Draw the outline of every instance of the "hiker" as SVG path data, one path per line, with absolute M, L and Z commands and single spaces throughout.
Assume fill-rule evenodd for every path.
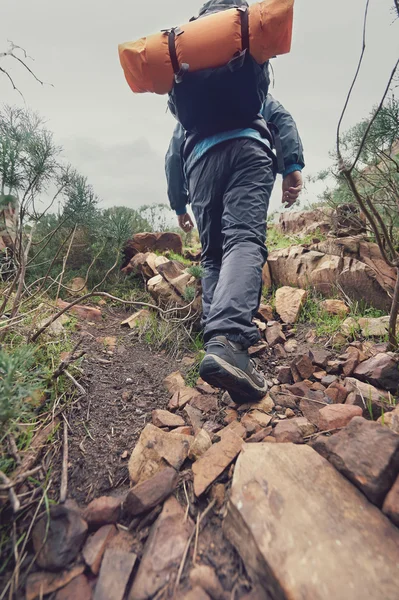
M 228 119 L 229 102 L 234 103 L 234 94 L 223 100 L 225 109 L 217 116 L 209 113 L 209 129 L 203 128 L 206 94 L 198 101 L 202 88 L 187 92 L 188 107 L 201 111 L 200 125 L 209 135 L 201 135 L 185 130 L 181 124 L 177 124 L 166 157 L 166 172 L 170 204 L 177 214 L 179 226 L 188 233 L 194 226 L 186 205 L 190 203 L 198 229 L 202 248 L 203 328 L 206 354 L 200 366 L 200 376 L 210 384 L 227 390 L 235 402 L 259 401 L 268 391 L 264 376 L 249 357 L 248 348 L 260 340 L 259 332 L 252 320 L 259 306 L 262 287 L 262 269 L 268 256 L 265 244 L 268 206 L 277 171 L 283 175 L 282 202 L 289 208 L 297 199 L 302 187 L 303 149 L 295 123 L 291 116 L 267 91 L 269 81 L 268 64 L 253 67 L 259 69 L 258 82 L 265 92 L 261 115 L 255 114 L 249 122 L 230 122 L 228 129 L 219 130 L 219 122 Z M 249 6 L 244 0 L 210 0 L 200 9 L 199 18 L 234 7 Z M 184 87 L 176 83 L 170 95 L 169 106 L 177 118 L 186 110 L 183 97 Z M 272 150 L 273 136 L 270 132 L 271 123 L 278 128 L 282 156 L 279 161 Z M 194 82 L 201 87 L 201 72 L 190 75 L 198 77 Z M 214 96 L 207 110 L 213 111 Z M 225 93 L 226 84 L 222 83 L 220 94 Z

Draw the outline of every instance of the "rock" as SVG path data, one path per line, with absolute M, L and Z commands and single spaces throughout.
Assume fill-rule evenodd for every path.
M 167 584 L 173 571 L 178 568 L 188 540 L 193 530 L 193 523 L 189 518 L 185 521 L 185 510 L 172 495 L 165 503 L 161 514 L 150 530 L 149 536 L 145 545 L 141 562 L 127 600 L 146 600 L 153 597 L 158 591 Z
M 286 392 L 280 392 L 282 393 L 277 393 L 275 396 L 276 402 L 280 407 L 281 409 L 286 408 L 295 409 L 296 407 L 296 402 L 295 397 L 290 394 Z M 277 405 L 276 408 L 277 410 Z
M 267 291 L 271 288 L 272 284 L 271 274 L 270 271 L 268 263 L 266 261 L 263 267 L 262 272 L 262 285 L 263 289 Z
M 175 371 L 169 375 L 164 379 L 163 384 L 169 393 L 173 394 L 180 391 L 181 389 L 186 387 L 185 382 L 183 377 L 179 371 Z
M 331 384 L 325 391 L 326 395 L 331 399 L 333 403 L 344 403 L 348 395 L 348 391 L 343 384 L 337 381 Z
M 343 316 L 349 313 L 349 309 L 346 305 L 342 300 L 332 299 L 327 299 L 321 302 L 321 308 L 329 314 Z
M 264 397 L 259 401 L 250 403 L 242 404 L 238 406 L 238 412 L 255 409 L 261 411 L 265 413 L 269 413 L 273 410 L 274 406 L 274 402 L 269 393 Z
M 376 386 L 379 386 L 393 393 L 397 393 L 399 385 L 399 370 L 397 360 L 387 353 L 380 353 L 358 365 L 354 372 L 354 376 L 361 380 Z
M 238 414 L 237 410 L 230 408 L 226 408 L 225 410 L 225 414 L 223 420 L 224 423 L 228 425 L 229 424 L 237 420 Z
M 218 394 L 218 389 L 213 387 L 209 384 L 200 378 L 199 377 L 196 383 L 196 389 L 202 393 L 202 394 L 209 395 Z
M 102 322 L 102 314 L 100 309 L 92 307 L 80 305 L 75 305 L 67 310 L 73 314 L 80 319 L 88 321 Z M 70 303 L 64 301 L 60 299 L 58 299 L 56 304 L 58 308 L 63 309 L 69 306 Z
M 353 406 L 342 404 L 331 404 L 319 410 L 319 428 L 324 431 L 332 430 L 344 427 L 356 416 L 362 416 L 362 409 L 357 406 Z
M 204 589 L 198 586 L 196 586 L 193 588 L 185 594 L 183 600 L 210 600 L 210 596 L 204 591 Z
M 165 467 L 151 478 L 146 480 L 130 489 L 127 495 L 123 506 L 125 511 L 131 518 L 147 512 L 162 502 L 173 493 L 178 481 L 178 474 L 174 468 L 170 467 Z
M 299 404 L 299 408 L 303 415 L 307 420 L 318 428 L 320 428 L 319 425 L 320 418 L 319 413 L 320 410 L 324 405 L 318 401 L 317 403 L 311 400 L 306 398 L 302 398 Z
M 266 324 L 262 321 L 258 319 L 254 318 L 252 321 L 256 326 L 260 332 L 262 332 L 266 330 Z
M 193 431 L 192 427 L 188 426 L 182 426 L 184 427 L 179 427 L 172 429 L 173 430 L 169 432 L 171 435 L 176 434 L 180 434 L 189 436 L 193 436 Z
M 145 309 L 141 309 L 133 314 L 123 321 L 121 322 L 121 326 L 125 326 L 132 329 L 143 323 L 148 320 L 151 314 L 149 310 Z
M 326 386 L 330 386 L 336 382 L 338 381 L 337 376 L 330 374 L 322 378 L 321 381 L 322 385 Z
M 388 335 L 389 329 L 389 316 L 384 316 L 377 318 L 361 318 L 358 320 L 358 324 L 364 337 L 384 337 Z
M 88 527 L 87 523 L 77 512 L 67 509 L 61 505 L 51 507 L 48 522 L 48 516 L 44 515 L 35 525 L 32 532 L 32 539 L 34 551 L 37 555 L 37 563 L 41 568 L 53 571 L 59 571 L 71 563 L 77 556 L 86 538 Z
M 302 355 L 294 359 L 291 364 L 291 370 L 293 366 L 297 370 L 299 374 L 302 379 L 307 379 L 313 375 L 314 370 L 315 370 L 311 359 L 307 355 Z
M 197 460 L 204 455 L 207 450 L 212 446 L 212 441 L 210 436 L 208 432 L 204 429 L 200 429 L 196 435 L 193 441 L 190 446 L 188 457 L 193 461 Z
M 266 304 L 260 304 L 258 311 L 259 316 L 266 322 L 274 320 L 273 311 L 272 307 L 270 305 Z
M 205 590 L 213 600 L 227 600 L 228 596 L 224 591 L 216 574 L 213 568 L 205 565 L 196 565 L 190 572 L 189 578 L 191 586 L 193 587 L 197 586 Z
M 291 408 L 287 408 L 285 411 L 285 416 L 289 419 L 295 417 L 295 413 Z
M 397 405 L 392 412 L 385 413 L 378 418 L 378 422 L 383 425 L 387 427 L 399 435 L 399 405 Z
M 218 398 L 214 395 L 205 395 L 201 394 L 201 395 L 196 396 L 191 400 L 190 405 L 199 410 L 206 413 L 218 410 Z
M 267 324 L 267 328 L 265 334 L 268 344 L 272 347 L 277 344 L 283 344 L 286 342 L 286 338 L 284 334 L 281 326 L 279 322 L 273 321 L 269 321 Z
M 69 583 L 64 587 L 58 591 L 55 597 L 55 600 L 92 600 L 92 589 L 86 576 L 82 574 L 75 578 Z
M 181 427 L 185 426 L 185 422 L 183 418 L 170 412 L 166 410 L 158 409 L 152 410 L 152 423 L 157 427 L 171 427 L 169 428 L 177 427 Z
M 284 348 L 287 353 L 293 353 L 297 350 L 298 344 L 295 338 L 291 338 L 284 344 Z
M 287 354 L 282 344 L 276 344 L 274 347 L 274 353 L 276 358 L 279 359 L 285 359 L 287 356 Z
M 33 600 L 36 598 L 40 598 L 57 590 L 65 586 L 83 573 L 85 569 L 85 565 L 76 565 L 69 570 L 65 570 L 58 573 L 54 573 L 43 571 L 39 571 L 29 574 L 26 581 L 26 585 L 25 596 L 26 600 Z
M 184 267 L 176 261 L 170 260 L 165 260 L 163 263 L 157 266 L 157 271 L 167 282 L 171 283 L 182 275 L 184 271 Z
M 358 349 L 350 346 L 347 351 L 345 361 L 342 366 L 342 372 L 345 377 L 351 376 L 354 371 L 360 362 L 360 353 Z
M 256 344 L 255 345 L 248 348 L 248 352 L 251 357 L 253 356 L 257 356 L 261 354 L 269 347 L 267 343 L 262 341 L 261 341 Z
M 252 444 L 245 447 L 236 464 L 227 515 L 224 524 L 224 532 L 241 556 L 250 575 L 263 589 L 262 598 L 279 598 L 323 600 L 332 599 L 359 600 L 375 600 L 376 594 L 385 600 L 397 600 L 396 570 L 399 559 L 399 531 L 346 480 L 309 446 Z
M 278 366 L 276 370 L 277 378 L 280 383 L 284 384 L 288 384 L 292 383 L 293 379 L 292 376 L 291 367 L 287 366 Z
M 312 360 L 313 364 L 323 369 L 326 367 L 331 357 L 331 353 L 328 351 L 323 349 L 319 349 L 315 348 L 310 351 L 310 359 Z
M 323 370 L 324 371 L 315 371 L 313 375 L 313 377 L 317 380 L 321 382 L 321 381 L 327 374 L 327 372 Z
M 310 389 L 313 391 L 322 391 L 323 393 L 327 391 L 326 390 L 325 386 L 322 385 L 320 381 L 317 381 L 313 383 Z
M 353 317 L 349 317 L 345 319 L 341 325 L 341 333 L 348 337 L 354 337 L 355 334 L 360 328 L 358 321 L 354 318 Z
M 399 471 L 399 436 L 388 429 L 375 422 L 368 421 L 361 417 L 354 417 L 346 427 L 328 439 L 325 443 L 328 460 L 344 475 L 367 496 L 369 500 L 380 507 L 387 493 L 392 486 Z
M 282 421 L 278 422 L 274 430 L 273 434 L 275 438 L 278 443 L 284 443 L 291 442 L 295 444 L 299 444 L 303 443 L 303 437 L 301 432 L 297 424 L 291 420 L 289 421 Z
M 237 434 L 230 430 L 221 435 L 221 441 L 215 444 L 198 460 L 193 464 L 192 468 L 194 476 L 194 492 L 198 498 L 209 486 L 230 464 L 236 458 L 242 447 L 242 440 Z
M 225 500 L 226 490 L 225 485 L 221 483 L 217 483 L 212 486 L 212 487 L 210 491 L 210 497 L 213 501 L 214 498 L 216 502 L 216 507 L 220 509 L 223 505 Z
M 356 405 L 362 408 L 364 417 L 372 415 L 374 420 L 378 418 L 387 411 L 391 410 L 392 407 L 389 403 L 389 394 L 383 390 L 379 390 L 370 384 L 365 383 L 354 378 L 349 377 L 345 379 L 345 386 L 348 392 L 349 392 L 345 403 L 349 405 Z
M 150 252 L 160 252 L 171 251 L 177 254 L 181 255 L 183 251 L 182 237 L 176 233 L 167 232 L 157 233 L 150 233 L 144 232 L 135 234 L 132 239 L 127 242 L 123 250 L 124 260 L 122 267 L 123 268 L 127 266 L 133 257 L 140 253 Z
M 94 575 L 97 575 L 100 569 L 101 561 L 107 545 L 112 538 L 116 535 L 117 531 L 116 527 L 113 525 L 105 525 L 99 529 L 87 539 L 82 551 L 83 557 L 87 565 L 91 570 Z
M 260 410 L 254 410 L 249 413 L 249 415 L 253 421 L 254 420 L 260 427 L 267 427 L 271 421 L 272 417 L 272 416 L 267 414 L 264 412 Z
M 108 548 L 105 552 L 101 567 L 100 574 L 96 586 L 94 596 L 94 600 L 123 600 L 128 582 L 136 560 L 136 556 L 134 553 L 125 551 L 119 548 Z
M 82 516 L 87 521 L 89 528 L 94 529 L 109 524 L 116 523 L 119 519 L 123 497 L 121 496 L 117 497 L 111 496 L 101 496 L 101 497 L 94 499 L 87 507 L 84 511 Z
M 173 394 L 173 396 L 168 405 L 169 410 L 177 410 L 178 408 L 182 408 L 192 400 L 201 394 L 196 390 L 187 386 L 183 386 Z
M 242 439 L 245 439 L 246 435 L 246 431 L 244 427 L 239 421 L 235 420 L 219 431 L 218 430 L 217 437 L 222 440 L 224 436 L 229 432 L 229 434 L 232 432 Z
M 245 414 L 241 419 L 241 423 L 245 428 L 248 435 L 251 435 L 257 432 L 261 429 L 261 426 L 252 418 L 250 414 Z
M 184 409 L 188 417 L 194 431 L 195 436 L 202 427 L 204 420 L 203 412 L 199 410 L 190 405 L 186 405 Z
M 385 499 L 382 510 L 391 520 L 399 528 L 399 474 L 397 478 Z
M 272 432 L 272 427 L 268 427 L 261 429 L 256 432 L 249 437 L 246 441 L 246 443 L 259 443 L 265 441 L 265 438 L 271 434 Z
M 160 306 L 166 307 L 171 304 L 181 306 L 183 305 L 182 299 L 176 292 L 174 288 L 171 284 L 166 281 L 161 275 L 157 275 L 148 280 L 147 285 L 147 289 L 150 294 Z
M 295 417 L 290 420 L 291 423 L 295 423 L 298 427 L 303 437 L 308 437 L 314 434 L 316 430 L 316 428 L 313 424 L 308 421 L 306 417 Z
M 130 457 L 128 466 L 130 478 L 133 485 L 140 483 L 150 478 L 161 470 L 166 466 L 171 466 L 178 470 L 187 457 L 190 444 L 193 439 L 189 436 L 181 435 L 177 434 L 171 435 L 157 428 L 151 424 L 147 424 L 141 434 L 137 444 Z
M 289 211 L 281 213 L 278 226 L 283 234 L 287 235 L 294 234 L 298 234 L 307 235 L 312 232 L 319 231 L 326 234 L 331 228 L 331 218 L 332 210 L 324 208 L 310 211 L 293 212 Z
M 286 286 L 284 286 L 276 290 L 276 311 L 284 323 L 295 323 L 299 316 L 301 309 L 305 302 L 307 297 L 307 293 L 305 290 Z

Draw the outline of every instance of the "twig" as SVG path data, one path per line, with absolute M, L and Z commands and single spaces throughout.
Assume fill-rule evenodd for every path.
M 0 486 L 0 491 L 8 491 L 10 488 L 15 487 L 19 485 L 24 482 L 27 478 L 32 476 L 39 472 L 42 468 L 42 466 L 39 466 L 18 475 L 17 476 L 13 481 L 9 480 L 9 483 Z
M 336 431 L 338 431 L 344 428 L 345 427 L 336 427 L 338 428 L 328 429 L 330 430 L 325 430 L 311 434 L 307 436 L 304 436 L 304 440 L 313 439 L 311 438 L 317 437 L 320 435 L 328 433 L 332 433 Z
M 60 503 L 64 503 L 66 499 L 67 495 L 68 483 L 68 427 L 66 419 L 64 419 L 63 444 L 62 474 L 61 476 L 60 499 Z
M 17 465 L 21 465 L 21 460 L 16 443 L 14 437 L 11 432 L 7 435 L 7 439 L 9 450 L 9 452 L 14 459 Z
M 185 481 L 183 481 L 183 486 L 186 498 L 187 505 L 185 514 L 184 518 L 184 522 L 186 522 L 188 517 L 190 506 L 190 504 Z
M 86 391 L 81 384 L 68 372 L 70 371 L 65 370 L 64 372 L 66 376 L 70 379 L 75 386 L 77 388 L 81 395 L 86 395 L 87 392 Z
M 194 567 L 196 565 L 197 555 L 198 544 L 199 532 L 199 513 L 197 513 L 196 525 L 195 532 L 194 552 L 193 555 L 193 563 Z
M 76 351 L 81 344 L 83 338 L 80 338 L 77 343 L 73 349 L 70 353 L 69 356 L 62 361 L 61 362 L 53 374 L 51 379 L 56 379 L 63 374 L 69 365 L 77 360 L 86 354 L 85 350 L 75 355 Z
M 329 403 L 318 400 L 309 398 L 310 397 L 296 395 L 291 393 L 287 393 L 279 392 L 275 395 L 282 396 L 284 396 L 294 398 L 301 400 L 307 400 L 314 403 L 321 404 L 324 406 L 328 404 Z
M 18 498 L 13 488 L 13 484 L 12 483 L 6 475 L 1 471 L 0 472 L 0 478 L 8 487 L 9 485 L 8 494 L 10 503 L 13 509 L 13 512 L 16 513 L 19 511 L 20 507 L 20 503 Z

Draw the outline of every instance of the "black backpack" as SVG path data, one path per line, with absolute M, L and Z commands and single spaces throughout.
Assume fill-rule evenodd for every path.
M 168 106 L 174 116 L 188 133 L 206 137 L 219 132 L 248 127 L 258 117 L 267 94 L 270 81 L 267 65 L 259 65 L 249 53 L 248 10 L 241 8 L 243 50 L 231 59 L 229 63 L 220 67 L 191 72 L 187 64 L 179 65 L 176 54 L 174 40 L 181 32 L 175 29 L 168 32 L 169 38 L 169 49 L 175 74 L 175 82 L 172 90 L 169 94 Z

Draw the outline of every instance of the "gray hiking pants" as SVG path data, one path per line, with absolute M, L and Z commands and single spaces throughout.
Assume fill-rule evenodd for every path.
M 259 306 L 262 286 L 262 269 L 267 257 L 267 251 L 265 245 L 267 210 L 275 178 L 273 160 L 261 143 L 251 139 L 237 138 L 220 144 L 209 150 L 194 166 L 188 176 L 189 196 L 200 236 L 202 247 L 202 263 L 205 273 L 202 281 L 203 295 L 203 321 L 205 342 L 216 335 L 224 335 L 248 348 L 260 339 L 258 331 L 252 320 Z

